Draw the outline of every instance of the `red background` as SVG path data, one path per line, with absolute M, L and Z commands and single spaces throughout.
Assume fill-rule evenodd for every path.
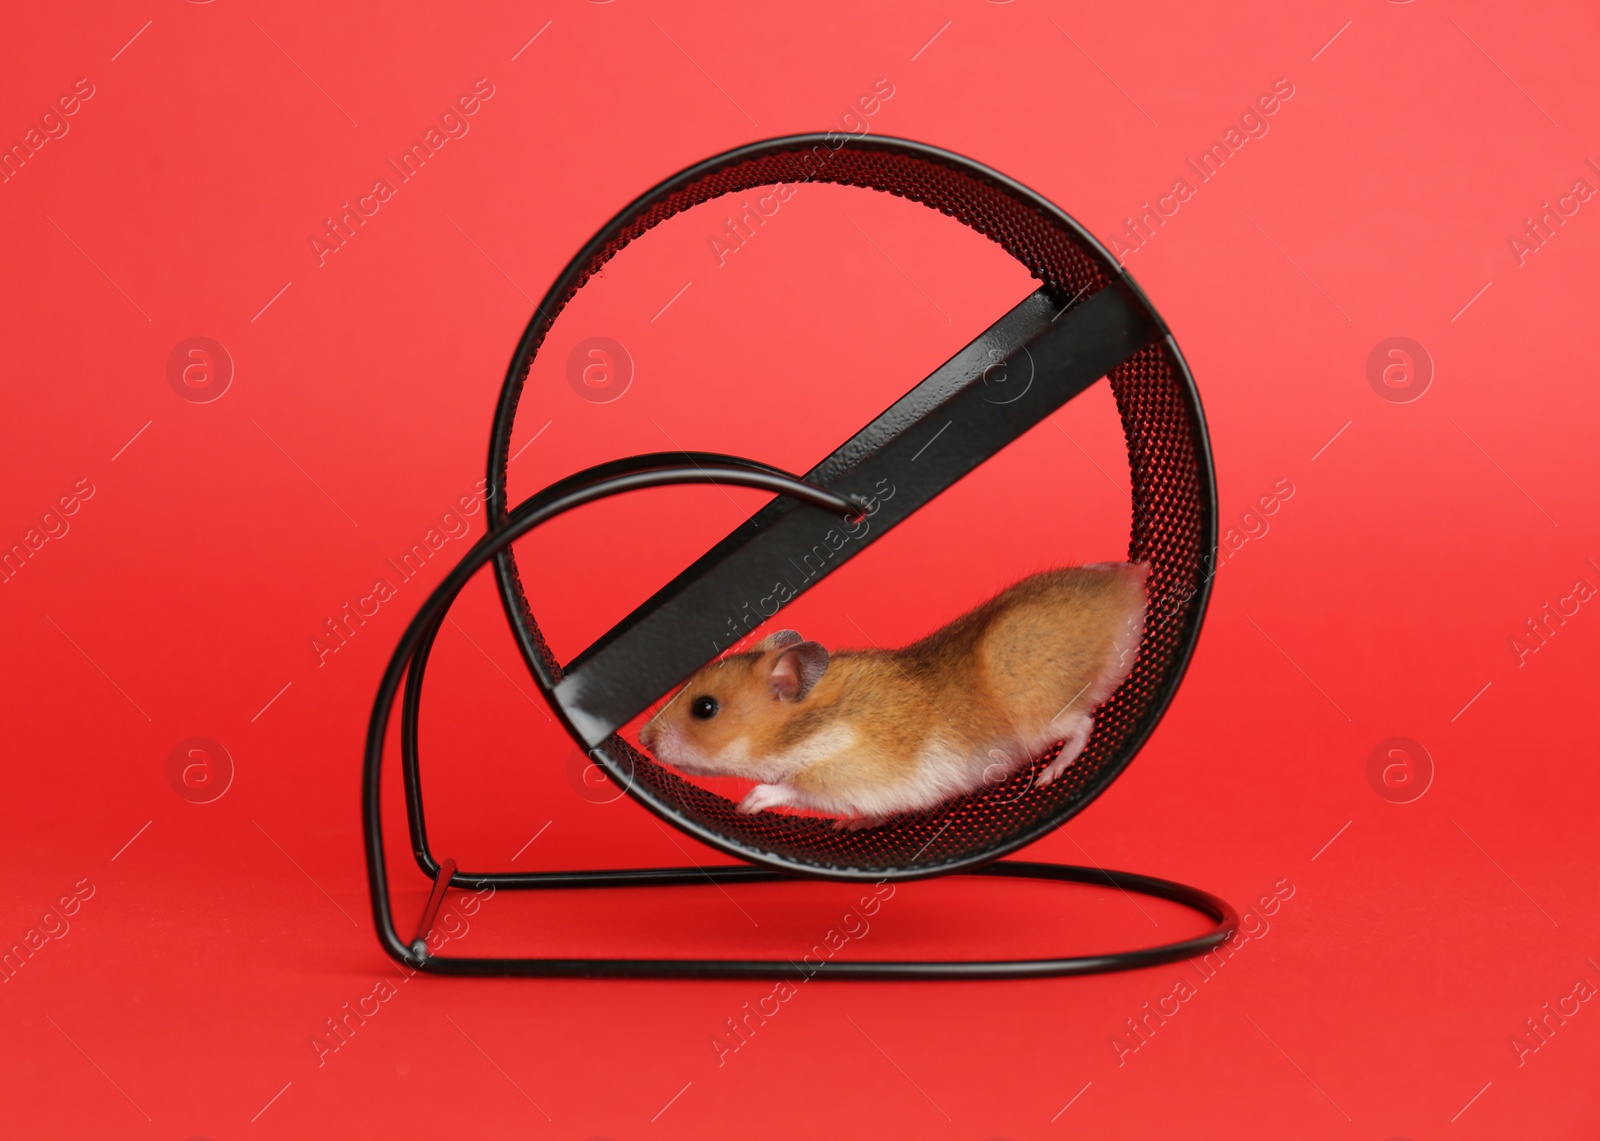
M 95 490 L 0 590 L 7 663 L 0 942 L 24 942 L 75 883 L 94 893 L 0 987 L 9 1050 L 0 1095 L 12 1134 L 75 1137 L 649 1137 L 1567 1137 L 1594 1132 L 1600 1008 L 1588 1003 L 1520 1059 L 1511 1037 L 1583 979 L 1600 986 L 1592 697 L 1600 623 L 1573 585 L 1599 585 L 1592 362 L 1580 332 L 1592 311 L 1600 200 L 1587 203 L 1521 264 L 1508 239 L 1600 162 L 1595 11 L 1578 3 L 1503 10 L 1486 3 L 1149 5 L 1136 15 L 1071 3 L 839 5 L 486 4 L 440 13 L 165 1 L 77 13 L 15 4 L 4 14 L 3 140 L 17 140 L 82 76 L 95 92 L 0 190 L 8 273 L 0 542 L 20 543 L 79 479 Z M 468 541 L 457 538 L 321 664 L 312 640 L 480 479 L 494 395 L 532 304 L 574 251 L 622 204 L 680 167 L 754 138 L 832 127 L 882 77 L 895 89 L 866 123 L 973 156 L 1049 196 L 1107 241 L 1281 77 L 1295 94 L 1128 262 L 1184 346 L 1207 404 L 1226 528 L 1284 479 L 1295 492 L 1226 559 L 1187 682 L 1138 762 L 1086 812 L 1026 854 L 1183 878 L 1246 906 L 1285 880 L 1294 894 L 1142 1047 L 1119 1055 L 1112 1036 L 1194 969 L 1180 964 L 1112 976 L 1010 983 L 808 984 L 722 1064 L 711 1039 L 770 983 L 401 979 L 372 936 L 358 821 L 359 749 L 378 675 L 405 622 Z M 560 319 L 524 400 L 512 484 L 518 496 L 589 462 L 659 447 L 725 448 L 802 470 L 1030 290 L 1025 274 L 995 247 L 936 214 L 884 195 L 809 186 L 720 267 L 706 239 L 723 228 L 717 203 L 676 219 L 621 255 Z M 782 615 L 829 645 L 900 644 L 1033 568 L 1123 555 L 1127 466 L 1102 384 Z M 587 867 L 722 861 L 631 803 L 584 798 L 482 581 L 443 632 L 423 723 L 435 849 L 477 867 Z M 461 953 L 800 955 L 837 925 L 861 888 L 806 886 L 487 901 L 459 935 Z M 522 544 L 528 586 L 558 650 L 568 658 L 762 499 L 697 488 L 615 501 L 561 521 Z M 1131 947 L 1197 929 L 1185 912 L 1108 893 L 955 880 L 902 885 L 843 954 L 1013 956 Z M 494 87 L 469 124 L 321 265 L 309 241 L 481 77 Z M 569 347 L 599 334 L 626 346 L 636 373 L 622 399 L 589 404 L 566 381 Z M 1420 400 L 1384 400 L 1367 379 L 1368 354 L 1393 335 L 1425 345 L 1435 376 Z M 196 404 L 168 384 L 168 354 L 197 335 L 224 345 L 235 375 L 220 399 Z M 236 770 L 222 798 L 194 804 L 167 777 L 173 746 L 197 735 L 222 743 Z M 1373 746 L 1396 735 L 1421 743 L 1436 771 L 1420 799 L 1394 804 L 1367 777 Z M 396 992 L 334 1052 L 313 1039 L 383 978 Z M 1520 660 L 1511 638 L 1561 597 L 1579 609 Z M 420 906 L 421 878 L 397 858 L 402 927 Z

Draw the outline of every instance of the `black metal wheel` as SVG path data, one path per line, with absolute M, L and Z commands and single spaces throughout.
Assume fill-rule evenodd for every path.
M 490 439 L 489 488 L 504 489 L 513 427 L 529 368 L 554 321 L 582 284 L 625 246 L 671 216 L 709 199 L 779 182 L 820 181 L 874 189 L 922 202 L 985 234 L 1025 265 L 1043 285 L 929 380 L 971 383 L 974 363 L 1029 352 L 1039 388 L 1017 406 L 984 406 L 980 389 L 970 401 L 980 411 L 1017 413 L 990 426 L 964 415 L 940 442 L 982 460 L 1087 384 L 1108 375 L 1127 437 L 1133 496 L 1128 557 L 1152 562 L 1149 632 L 1133 673 L 1098 715 L 1096 731 L 1069 779 L 1032 791 L 1030 770 L 937 813 L 858 832 L 834 831 L 827 821 L 769 813 L 743 817 L 732 804 L 663 768 L 613 732 L 593 732 L 581 743 L 640 803 L 698 838 L 741 858 L 794 873 L 858 879 L 907 878 L 971 867 L 1024 846 L 1078 813 L 1116 778 L 1156 726 L 1183 674 L 1200 628 L 1214 559 L 1216 506 L 1211 459 L 1198 392 L 1177 346 L 1151 305 L 1104 248 L 1061 209 L 1016 182 L 960 156 L 904 140 L 808 134 L 758 143 L 712 158 L 668 179 L 623 209 L 575 256 L 540 303 L 511 361 Z M 643 685 L 624 689 L 614 676 L 642 662 L 618 663 L 648 641 L 638 626 L 648 610 L 653 632 L 670 628 L 663 607 L 705 581 L 709 563 L 703 559 L 565 668 L 550 655 L 509 548 L 497 555 L 495 569 L 505 609 L 529 669 L 559 693 L 604 689 L 622 690 L 598 728 L 632 702 L 631 717 L 704 662 L 665 662 Z M 905 462 L 872 467 L 859 456 L 864 441 L 881 455 L 897 440 L 918 448 L 947 417 L 924 424 L 943 403 L 916 405 L 911 393 L 900 423 L 867 429 L 803 477 L 822 486 L 868 494 L 878 470 L 907 471 Z M 674 628 L 688 645 L 726 647 L 728 636 L 709 622 L 702 629 Z M 758 517 L 761 527 L 795 507 L 781 502 Z M 491 510 L 505 517 L 504 494 L 490 497 Z M 966 442 L 947 438 L 967 430 Z
M 1083 809 L 1119 775 L 1152 732 L 1174 695 L 1198 638 L 1214 566 L 1217 512 L 1212 463 L 1199 396 L 1177 344 L 1141 291 L 1102 246 L 1058 207 L 1025 187 L 968 159 L 914 141 L 829 135 L 784 137 L 736 149 L 676 174 L 624 208 L 572 259 L 538 306 L 515 352 L 494 418 L 489 457 L 489 530 L 412 621 L 385 675 L 369 732 L 364 793 L 369 876 L 382 942 L 392 955 L 413 965 L 458 973 L 579 974 L 788 974 L 793 964 L 670 960 L 445 960 L 398 936 L 390 913 L 379 807 L 383 745 L 391 707 L 404 682 L 401 748 L 413 853 L 436 886 L 418 933 L 425 936 L 445 890 L 452 886 L 541 888 L 706 882 L 707 872 L 685 869 L 523 873 L 464 871 L 430 851 L 424 820 L 416 728 L 428 651 L 451 603 L 475 570 L 493 561 L 500 596 L 527 666 L 568 733 L 640 804 L 685 832 L 757 867 L 713 870 L 719 881 L 803 877 L 867 881 L 904 880 L 961 872 L 1109 884 L 1168 898 L 1206 914 L 1217 927 L 1196 939 L 1118 955 L 992 963 L 851 964 L 830 972 L 847 977 L 993 977 L 1116 969 L 1197 954 L 1229 937 L 1237 919 L 1228 904 L 1195 888 L 1127 873 L 992 861 L 1045 835 Z M 675 774 L 632 746 L 617 731 L 736 639 L 720 622 L 717 601 L 766 591 L 790 553 L 809 550 L 825 530 L 871 510 L 879 537 L 1103 376 L 1108 379 L 1126 438 L 1132 489 L 1128 558 L 1151 564 L 1146 632 L 1133 671 L 1097 713 L 1094 733 L 1069 774 L 1040 789 L 1032 776 L 1055 755 L 1049 751 L 1003 782 L 928 812 L 853 831 L 814 816 L 737 812 L 733 802 Z M 703 453 L 660 453 L 605 463 L 550 486 L 513 509 L 505 491 L 513 428 L 529 369 L 557 317 L 582 285 L 622 248 L 671 216 L 722 195 L 798 181 L 828 182 L 891 193 L 937 209 L 992 239 L 1030 270 L 1041 287 L 804 475 L 793 475 L 753 460 Z M 520 580 L 511 542 L 556 514 L 618 492 L 685 482 L 725 482 L 772 491 L 778 496 L 573 660 L 562 665 L 550 651 Z M 993 362 L 1025 359 L 1032 378 L 1024 399 L 996 399 L 985 378 Z M 887 478 L 895 484 L 893 501 L 879 504 L 872 493 Z M 936 437 L 938 462 L 911 466 Z M 853 543 L 828 571 L 871 544 Z

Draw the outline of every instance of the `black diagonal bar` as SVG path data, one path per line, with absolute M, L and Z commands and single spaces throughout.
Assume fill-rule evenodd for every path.
M 1141 298 L 1119 280 L 1074 307 L 1041 290 L 1032 294 L 805 475 L 808 481 L 845 495 L 861 496 L 874 506 L 866 518 L 853 525 L 822 509 L 780 497 L 757 512 L 575 659 L 554 691 L 568 718 L 591 749 L 754 627 L 1127 359 L 1161 332 Z

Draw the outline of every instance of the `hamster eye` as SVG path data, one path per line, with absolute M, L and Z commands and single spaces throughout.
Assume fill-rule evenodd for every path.
M 713 696 L 707 695 L 701 695 L 693 700 L 690 707 L 691 716 L 699 720 L 707 720 L 713 717 L 718 712 L 719 704 Z

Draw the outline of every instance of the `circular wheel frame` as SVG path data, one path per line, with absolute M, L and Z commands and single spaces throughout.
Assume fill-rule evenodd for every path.
M 661 818 L 733 856 L 796 874 L 858 880 L 909 879 L 976 866 L 1043 836 L 1085 807 L 1115 779 L 1148 737 L 1172 698 L 1193 650 L 1205 608 L 1215 556 L 1216 500 L 1210 452 L 1198 392 L 1178 348 L 1153 308 L 1106 250 L 1075 221 L 1039 194 L 969 159 L 924 144 L 889 138 L 860 138 L 832 134 L 791 136 L 745 146 L 704 161 L 666 180 L 624 208 L 571 260 L 538 306 L 510 364 L 493 426 L 488 470 L 492 523 L 504 523 L 509 506 L 504 492 L 514 423 L 530 367 L 557 316 L 587 279 L 630 242 L 675 214 L 718 196 L 785 183 L 820 181 L 890 192 L 937 209 L 990 237 L 1026 266 L 1067 309 L 1089 304 L 1100 291 L 1118 287 L 1151 324 L 1156 335 L 1108 373 L 1129 447 L 1133 506 L 1128 558 L 1152 562 L 1147 633 L 1133 672 L 1096 716 L 1096 730 L 1077 763 L 1048 788 L 1034 789 L 1032 776 L 1054 756 L 1048 752 L 1007 781 L 928 813 L 857 831 L 835 831 L 827 819 L 771 813 L 742 816 L 731 802 L 679 777 L 614 734 L 589 751 L 615 781 Z M 515 556 L 508 545 L 495 556 L 495 570 L 503 603 L 527 665 L 548 693 L 563 678 L 521 585 Z

